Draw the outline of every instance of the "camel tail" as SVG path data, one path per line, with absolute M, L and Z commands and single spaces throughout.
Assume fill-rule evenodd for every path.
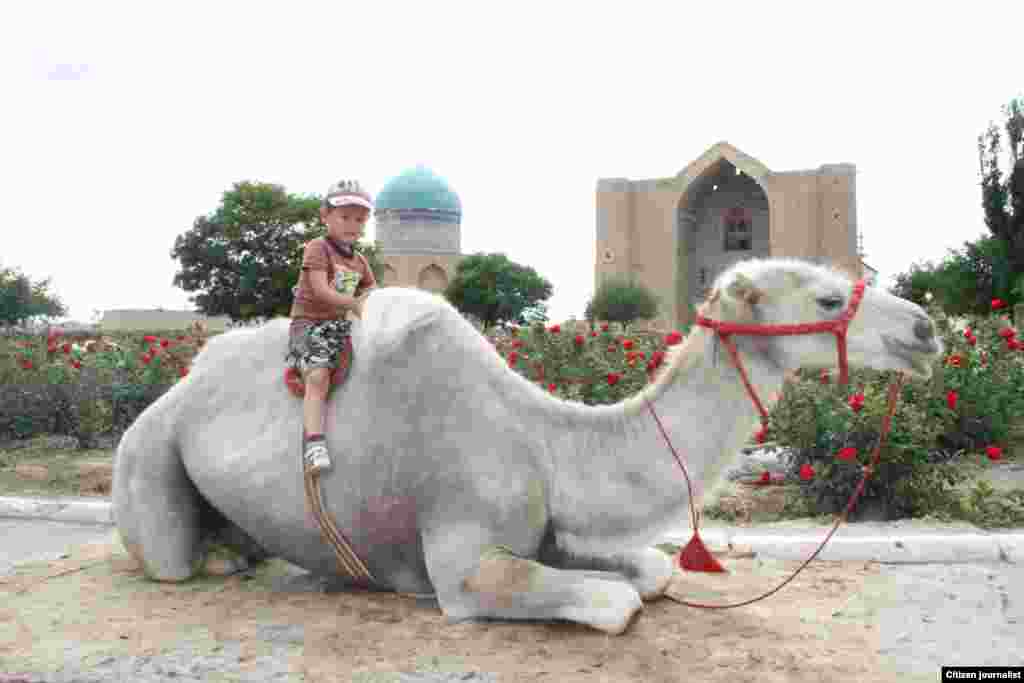
M 116 453 L 112 490 L 114 519 L 125 547 L 141 564 L 147 576 L 155 580 L 173 582 L 184 581 L 196 575 L 203 560 L 202 541 L 203 518 L 208 505 L 188 475 L 178 451 L 176 440 L 172 432 L 172 423 L 158 402 L 143 413 L 123 436 Z

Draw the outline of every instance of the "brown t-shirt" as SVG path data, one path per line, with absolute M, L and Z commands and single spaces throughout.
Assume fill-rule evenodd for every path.
M 338 319 L 342 317 L 341 312 L 337 306 L 329 302 L 323 302 L 316 298 L 310 278 L 314 273 L 319 277 L 323 277 L 323 272 L 327 271 L 330 284 L 340 293 L 351 296 L 361 294 L 363 290 L 376 286 L 375 278 L 366 258 L 354 251 L 352 258 L 345 258 L 332 248 L 323 237 L 312 239 L 305 245 L 300 277 L 297 285 L 294 290 L 294 297 L 290 315 L 292 319 L 301 318 L 317 320 Z

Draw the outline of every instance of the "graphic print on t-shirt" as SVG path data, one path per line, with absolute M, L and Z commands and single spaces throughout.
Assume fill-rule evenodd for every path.
M 362 274 L 358 272 L 343 269 L 339 269 L 335 274 L 334 287 L 340 293 L 349 296 L 353 295 L 357 288 L 362 278 Z

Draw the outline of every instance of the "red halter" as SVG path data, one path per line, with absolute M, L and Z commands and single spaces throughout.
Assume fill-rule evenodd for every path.
M 744 324 L 712 320 L 702 315 L 697 315 L 696 324 L 715 331 L 728 350 L 747 390 L 760 415 L 762 424 L 767 426 L 768 414 L 751 383 L 731 336 L 736 335 L 775 336 L 798 335 L 816 333 L 831 333 L 836 336 L 837 342 L 841 384 L 846 384 L 849 379 L 846 338 L 848 327 L 858 309 L 864 294 L 865 286 L 864 280 L 859 280 L 854 283 L 853 292 L 846 310 L 835 320 L 801 324 L 773 325 Z
M 768 414 L 750 382 L 735 345 L 730 337 L 735 334 L 762 336 L 792 335 L 828 332 L 836 335 L 838 348 L 841 385 L 849 382 L 846 341 L 848 327 L 858 309 L 864 294 L 865 281 L 857 280 L 847 308 L 836 320 L 814 323 L 783 325 L 759 325 L 732 323 L 713 320 L 698 314 L 696 324 L 714 330 L 726 346 L 750 396 L 761 416 L 762 424 L 767 428 Z M 700 608 L 719 609 L 743 606 L 772 595 L 788 583 L 817 556 L 856 503 L 880 458 L 882 448 L 889 432 L 903 378 L 902 372 L 890 388 L 887 413 L 883 421 L 881 433 L 869 465 L 863 466 L 863 475 L 847 506 L 816 550 L 791 576 L 771 590 L 755 598 L 736 603 L 717 605 L 697 603 L 675 598 L 683 604 Z M 650 402 L 644 399 L 670 449 L 686 478 L 689 496 L 693 529 L 693 537 L 679 555 L 680 568 L 689 570 L 719 572 L 725 571 L 703 544 L 698 531 L 699 519 L 694 506 L 692 485 L 684 464 L 673 446 Z

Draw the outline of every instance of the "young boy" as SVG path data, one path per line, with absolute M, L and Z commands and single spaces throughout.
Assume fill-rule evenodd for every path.
M 360 317 L 367 292 L 376 287 L 375 277 L 365 257 L 354 250 L 354 245 L 361 236 L 373 205 L 371 198 L 356 181 L 341 180 L 329 187 L 320 210 L 320 217 L 327 226 L 327 236 L 311 240 L 305 245 L 301 272 L 290 314 L 291 320 L 287 363 L 299 371 L 305 383 L 303 457 L 311 472 L 325 472 L 332 467 L 324 436 L 324 404 L 328 393 L 331 371 L 338 366 L 338 356 L 350 332 L 351 323 L 345 318 L 350 313 Z

